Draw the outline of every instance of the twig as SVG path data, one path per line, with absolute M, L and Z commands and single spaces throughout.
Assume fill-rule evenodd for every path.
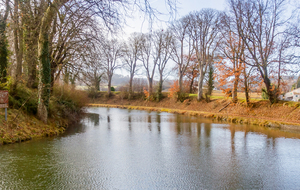
M 232 103 L 230 101 L 229 103 L 219 110 L 218 112 L 220 112 L 224 109 L 229 105 Z

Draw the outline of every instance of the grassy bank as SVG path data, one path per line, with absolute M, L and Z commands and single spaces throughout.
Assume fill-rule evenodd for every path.
M 75 122 L 79 119 L 83 109 L 86 104 L 87 96 L 85 92 L 75 90 L 70 87 L 64 87 L 60 86 L 54 88 L 50 99 L 49 108 L 49 120 L 47 124 L 44 123 L 38 119 L 36 115 L 37 111 L 37 91 L 20 86 L 13 92 L 10 92 L 8 115 L 8 120 L 5 122 L 5 113 L 4 109 L 0 109 L 0 145 L 25 141 L 34 138 L 53 136 L 63 133 L 70 123 Z
M 295 102 L 281 102 L 271 105 L 265 100 L 252 100 L 250 104 L 246 105 L 245 101 L 241 100 L 236 104 L 232 104 L 230 99 L 212 99 L 208 102 L 204 101 L 197 102 L 195 97 L 191 97 L 183 102 L 177 101 L 171 98 L 165 98 L 159 102 L 153 101 L 146 101 L 141 98 L 139 98 L 132 100 L 125 99 L 116 94 L 109 98 L 102 96 L 99 98 L 91 100 L 89 106 L 114 107 L 128 109 L 135 109 L 156 111 L 191 115 L 194 116 L 199 116 L 212 118 L 219 121 L 224 121 L 232 123 L 240 123 L 256 125 L 287 130 L 300 130 L 300 104 Z

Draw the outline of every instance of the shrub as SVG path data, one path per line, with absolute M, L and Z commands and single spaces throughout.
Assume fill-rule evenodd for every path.
M 189 98 L 189 94 L 188 93 L 180 92 L 178 82 L 178 80 L 176 80 L 171 86 L 170 90 L 169 88 L 169 93 L 168 97 L 170 98 L 174 98 L 178 101 L 182 102 Z
M 37 94 L 37 90 L 33 90 L 28 88 L 27 87 L 18 85 L 16 89 L 12 92 L 13 91 L 9 92 L 9 106 L 14 109 L 18 109 L 20 108 L 24 111 L 29 114 L 34 114 L 34 116 L 37 112 L 38 100 Z
M 120 86 L 119 92 L 120 90 L 119 95 L 119 97 L 122 99 L 128 99 L 129 97 L 129 95 L 128 88 L 123 86 L 121 88 Z
M 53 95 L 50 99 L 49 112 L 50 117 L 54 117 L 54 118 L 58 117 L 63 118 L 68 118 L 72 120 L 77 120 L 79 115 L 83 112 L 83 108 L 85 107 L 88 102 L 88 95 L 85 91 L 75 90 L 75 89 L 68 86 L 55 86 L 53 90 Z
M 178 93 L 177 95 L 177 93 L 181 90 L 179 90 L 178 80 L 177 80 L 172 83 L 174 84 L 171 84 L 171 88 L 169 89 L 169 93 L 168 97 L 171 98 L 177 98 Z
M 89 98 L 91 98 L 95 99 L 100 97 L 100 92 L 98 91 L 94 88 L 89 88 L 87 92 Z
M 115 89 L 114 87 L 111 87 L 111 90 L 112 92 L 116 90 Z
M 145 87 L 143 89 L 144 94 L 144 98 L 147 100 L 153 101 L 154 99 L 153 95 L 152 95 L 147 91 Z

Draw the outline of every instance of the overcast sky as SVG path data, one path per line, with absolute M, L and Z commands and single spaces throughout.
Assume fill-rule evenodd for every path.
M 219 10 L 225 10 L 226 4 L 226 0 L 178 0 L 178 7 L 177 12 L 176 19 L 178 19 L 184 16 L 193 11 L 198 11 L 204 8 L 211 8 Z M 133 10 L 133 17 L 135 18 L 129 19 L 131 18 L 126 19 L 127 24 L 128 26 L 123 27 L 124 34 L 118 37 L 122 37 L 125 41 L 129 35 L 134 32 L 145 32 L 143 33 L 149 32 L 149 28 L 148 21 L 144 19 L 143 15 L 139 14 L 137 10 Z M 157 9 L 161 12 L 167 14 L 165 15 L 160 15 L 158 16 L 160 20 L 164 20 L 166 22 L 161 22 L 155 21 L 153 25 L 153 30 L 162 28 L 166 28 L 168 20 L 170 20 L 170 16 L 168 14 L 168 9 L 166 3 L 165 5 L 165 0 L 150 0 L 152 6 Z M 127 71 L 123 69 L 115 71 L 118 74 L 125 75 L 129 75 Z M 136 76 L 141 77 L 145 76 L 144 73 L 139 72 Z M 155 74 L 155 80 L 158 76 L 158 74 Z
M 204 8 L 211 8 L 219 10 L 224 10 L 226 6 L 226 0 L 178 0 L 178 10 L 177 8 L 178 13 L 176 16 L 177 19 L 181 17 L 186 15 L 192 11 L 196 11 L 200 10 Z M 147 20 L 144 20 L 144 17 L 136 11 L 136 12 L 132 13 L 134 18 L 130 19 L 127 19 L 127 25 L 129 26 L 124 27 L 125 36 L 126 36 L 133 32 L 148 32 L 149 30 L 149 26 Z M 150 0 L 152 6 L 157 9 L 161 12 L 167 14 L 168 14 L 168 10 L 164 0 Z M 166 26 L 166 23 L 162 22 L 155 22 L 153 26 L 154 29 L 161 28 Z M 167 22 L 168 21 L 170 17 L 167 15 L 159 15 L 158 18 Z

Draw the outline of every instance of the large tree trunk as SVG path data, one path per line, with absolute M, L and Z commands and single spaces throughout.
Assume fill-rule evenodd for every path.
M 27 87 L 32 88 L 36 87 L 36 81 L 37 71 L 36 67 L 38 62 L 36 55 L 37 55 L 37 42 L 30 42 L 26 44 L 28 44 L 28 49 L 27 47 L 24 59 L 27 64 L 28 79 L 27 83 Z M 33 39 L 32 37 L 29 39 Z
M 271 104 L 275 103 L 277 99 L 276 98 L 275 96 L 276 92 L 275 93 L 276 89 L 272 89 L 271 81 L 270 80 L 267 74 L 268 72 L 267 73 L 267 68 L 263 68 L 263 73 L 261 70 L 260 72 L 262 77 L 267 90 L 267 93 L 269 98 L 270 104 Z
M 36 82 L 37 76 L 38 53 L 37 50 L 38 45 L 39 23 L 40 17 L 42 11 L 39 11 L 35 12 L 35 14 L 28 9 L 31 5 L 29 0 L 22 2 L 20 6 L 21 8 L 22 20 L 22 24 L 24 31 L 24 62 L 23 64 L 27 70 L 27 84 L 26 84 L 28 88 L 37 88 L 37 80 Z M 40 1 L 41 5 L 44 5 L 44 2 Z
M 239 73 L 238 75 L 235 74 L 234 82 L 233 86 L 232 97 L 232 101 L 233 103 L 237 103 L 238 100 L 237 95 L 237 91 L 239 80 L 239 75 L 240 77 Z
M 16 57 L 16 63 L 15 80 L 13 84 L 13 89 L 15 89 L 18 83 L 21 79 L 22 75 L 22 69 L 23 51 L 23 28 L 22 23 L 19 23 L 19 15 L 18 11 L 19 7 L 19 3 L 18 0 L 14 0 L 14 45 Z
M 45 33 L 39 38 L 39 63 L 40 73 L 39 77 L 38 96 L 38 117 L 45 123 L 47 123 L 48 117 L 48 108 L 50 95 L 51 77 L 50 61 L 49 54 L 49 46 L 48 35 L 49 34 Z
M 68 0 L 54 0 L 52 4 L 47 8 L 41 21 L 38 44 L 39 71 L 39 75 L 38 96 L 38 117 L 45 123 L 47 123 L 48 117 L 48 108 L 50 95 L 51 77 L 50 55 L 49 54 L 49 29 L 54 18 L 57 13 L 57 12 L 64 3 L 68 2 Z
M 7 50 L 8 45 L 6 37 L 6 31 L 7 19 L 10 7 L 9 6 L 9 0 L 6 0 L 6 6 L 4 15 L 0 14 L 0 82 L 2 83 L 6 83 L 7 79 L 7 70 L 8 62 L 7 58 L 8 54 L 8 48 Z
M 265 83 L 269 99 L 271 105 L 272 104 L 276 102 L 276 100 L 275 93 L 273 89 L 272 88 L 271 83 L 269 78 L 265 77 L 264 79 L 264 83 Z

